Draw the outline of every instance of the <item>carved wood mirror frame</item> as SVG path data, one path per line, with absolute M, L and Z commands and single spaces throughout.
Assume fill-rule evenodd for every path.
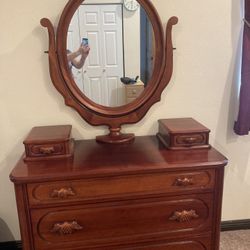
M 76 10 L 85 0 L 69 0 L 62 13 L 56 33 L 50 20 L 46 18 L 41 19 L 41 25 L 48 29 L 49 37 L 49 63 L 50 75 L 53 83 L 57 90 L 61 93 L 65 100 L 65 104 L 72 107 L 80 114 L 82 118 L 90 124 L 95 126 L 100 125 L 105 125 L 109 127 L 110 133 L 107 135 L 95 137 L 98 142 L 113 143 L 127 143 L 133 141 L 135 134 L 123 134 L 120 132 L 122 124 L 132 124 L 137 122 L 143 118 L 151 106 L 160 100 L 161 94 L 171 79 L 173 67 L 172 26 L 178 22 L 178 17 L 171 17 L 167 23 L 165 39 L 164 36 L 163 26 L 156 10 L 150 1 L 146 0 L 137 0 L 145 10 L 151 22 L 153 28 L 155 40 L 155 58 L 153 74 L 147 86 L 141 96 L 131 103 L 118 107 L 107 107 L 95 103 L 81 93 L 77 87 L 69 71 L 66 52 L 67 48 L 67 33 L 70 22 Z

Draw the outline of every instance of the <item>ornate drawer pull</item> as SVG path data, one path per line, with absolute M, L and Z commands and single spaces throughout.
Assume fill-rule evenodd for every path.
M 193 178 L 187 177 L 183 177 L 185 178 L 177 178 L 174 183 L 173 185 L 176 186 L 189 186 L 194 185 Z
M 71 221 L 73 222 L 68 222 L 58 223 L 54 224 L 54 225 L 51 231 L 53 233 L 57 233 L 61 235 L 73 234 L 75 231 L 79 231 L 83 229 L 83 227 L 78 224 L 77 221 Z
M 55 152 L 55 150 L 53 146 L 49 147 L 41 147 L 40 149 L 40 153 L 44 154 L 49 155 Z
M 52 191 L 51 196 L 53 198 L 57 198 L 64 199 L 69 197 L 70 196 L 74 196 L 77 194 L 70 188 L 62 188 L 58 190 L 56 189 Z
M 195 219 L 200 217 L 199 216 L 196 212 L 195 210 L 191 210 L 187 211 L 188 210 L 184 210 L 180 212 L 178 211 L 174 212 L 173 216 L 172 216 L 168 219 L 171 220 L 181 222 L 190 222 L 191 219 Z

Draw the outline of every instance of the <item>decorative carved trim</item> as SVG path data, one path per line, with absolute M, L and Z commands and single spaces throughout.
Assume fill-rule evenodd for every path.
M 44 154 L 49 155 L 55 152 L 55 148 L 52 146 L 50 147 L 41 147 L 40 149 L 40 153 Z
M 175 211 L 173 215 L 168 219 L 171 220 L 181 222 L 189 222 L 193 219 L 199 218 L 199 216 L 196 212 L 195 210 L 191 210 L 187 211 L 188 210 L 184 210 L 180 212 L 179 211 Z
M 174 183 L 173 185 L 176 186 L 189 186 L 194 185 L 193 178 L 189 177 L 185 177 L 183 178 L 177 178 Z
M 77 221 L 71 221 L 73 222 L 68 222 L 58 223 L 54 224 L 54 225 L 51 231 L 53 233 L 57 233 L 61 235 L 73 234 L 75 231 L 79 231 L 83 229 L 83 227 L 78 224 Z
M 54 198 L 66 199 L 67 198 L 70 196 L 74 196 L 77 194 L 71 189 L 73 188 L 62 188 L 58 190 L 58 189 L 53 190 L 51 194 L 51 197 Z

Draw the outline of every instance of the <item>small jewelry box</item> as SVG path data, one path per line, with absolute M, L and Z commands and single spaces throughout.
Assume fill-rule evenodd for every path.
M 71 133 L 72 127 L 71 125 L 60 125 L 56 126 L 48 126 L 34 127 L 30 132 L 27 137 L 24 141 L 26 157 L 23 159 L 26 161 L 35 161 L 55 159 L 65 158 L 74 156 L 73 155 L 74 141 L 71 137 Z
M 192 118 L 177 118 L 175 119 L 163 119 L 159 120 L 159 131 L 157 134 L 157 136 L 164 146 L 171 150 L 182 150 L 193 149 L 210 148 L 209 141 L 209 136 L 210 130 Z

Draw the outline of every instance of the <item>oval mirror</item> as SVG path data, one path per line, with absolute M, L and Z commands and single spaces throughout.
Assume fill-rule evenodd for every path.
M 49 30 L 49 55 L 50 75 L 55 88 L 63 95 L 66 105 L 73 107 L 90 125 L 105 125 L 109 127 L 110 134 L 96 137 L 97 141 L 109 143 L 127 143 L 133 141 L 135 135 L 120 133 L 121 125 L 135 123 L 142 119 L 153 104 L 160 101 L 161 93 L 169 82 L 172 74 L 173 65 L 172 26 L 178 22 L 177 17 L 170 17 L 166 27 L 166 37 L 164 41 L 163 28 L 159 16 L 151 1 L 146 0 L 69 0 L 61 16 L 56 33 L 49 19 L 43 18 L 40 23 Z
M 105 1 L 101 0 L 90 0 L 84 2 L 77 8 L 70 22 L 67 34 L 67 50 L 68 68 L 73 79 L 80 92 L 92 101 L 100 105 L 111 107 L 123 106 L 137 99 L 142 93 L 147 86 L 153 72 L 155 49 L 154 35 L 151 23 L 143 7 L 135 0 L 124 1 L 118 0 Z

